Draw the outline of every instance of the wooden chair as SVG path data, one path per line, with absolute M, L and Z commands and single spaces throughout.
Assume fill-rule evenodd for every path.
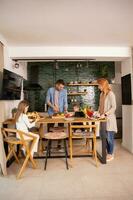
M 93 141 L 93 145 L 92 152 L 88 152 L 91 153 L 92 153 L 93 158 L 95 159 L 96 165 L 98 167 L 97 150 L 96 152 L 96 132 L 97 126 L 95 125 L 75 125 L 71 124 L 70 127 L 70 135 L 69 139 L 70 147 L 70 158 L 72 162 L 73 152 L 73 139 L 76 138 L 74 139 L 86 138 L 86 141 L 90 141 L 91 139 Z M 87 133 L 86 133 L 82 136 L 83 135 L 78 136 L 74 136 L 73 133 L 73 131 L 72 130 L 76 128 L 84 128 L 88 130 Z M 91 129 L 91 133 L 90 131 Z
M 23 132 L 19 130 L 6 128 L 2 128 L 1 131 L 2 129 L 3 138 L 4 142 L 8 143 L 9 152 L 8 153 L 7 158 L 6 156 L 7 162 L 10 158 L 12 154 L 17 162 L 18 163 L 20 163 L 18 156 L 16 152 L 16 146 L 19 145 L 23 146 L 25 149 L 26 154 L 25 159 L 20 170 L 19 171 L 17 175 L 17 179 L 19 179 L 24 171 L 29 160 L 31 161 L 33 168 L 36 168 L 36 164 L 31 155 L 31 152 L 33 148 L 36 141 L 36 137 L 32 136 L 27 133 Z M 18 134 L 19 139 L 15 136 Z M 26 135 L 28 139 L 24 139 L 25 137 Z M 31 143 L 29 147 L 29 142 Z
M 90 153 L 92 153 L 93 146 L 93 142 L 92 138 L 80 137 L 76 138 L 79 139 L 84 139 L 85 140 L 85 144 L 84 142 L 83 147 L 84 147 L 89 150 Z M 87 131 L 86 133 L 89 134 L 93 133 L 92 132 L 92 128 L 91 128 L 88 130 L 81 130 L 80 128 L 77 129 L 80 129 L 80 130 L 81 131 L 76 133 L 75 129 L 73 127 L 73 135 L 77 134 L 78 136 L 82 135 L 80 136 L 84 135 L 84 132 Z M 81 122 L 81 125 L 85 125 L 84 126 L 88 125 L 92 125 L 92 122 L 87 123 L 89 122 L 85 122 L 82 124 Z M 81 144 L 75 144 L 75 146 L 81 146 Z M 73 124 L 73 123 L 71 124 L 76 125 L 78 124 Z M 79 124 L 78 125 L 79 127 Z

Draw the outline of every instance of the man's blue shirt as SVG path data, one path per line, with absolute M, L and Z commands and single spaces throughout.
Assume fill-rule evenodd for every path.
M 64 112 L 64 108 L 68 109 L 66 108 L 68 107 L 67 100 L 67 90 L 65 89 L 63 89 L 59 91 L 59 97 L 58 102 L 59 106 L 58 104 L 59 108 L 59 112 Z M 52 87 L 48 89 L 46 99 L 46 103 L 48 103 L 48 100 L 53 106 L 55 102 L 55 87 Z M 51 107 L 49 107 L 48 110 L 48 114 L 50 115 L 54 114 L 53 108 Z

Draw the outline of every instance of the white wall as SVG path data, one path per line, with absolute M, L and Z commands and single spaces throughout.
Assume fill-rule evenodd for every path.
M 20 65 L 19 69 L 15 69 L 13 66 L 13 63 L 10 57 L 9 56 L 9 50 L 8 45 L 6 41 L 2 35 L 0 35 L 0 40 L 4 45 L 4 68 L 5 68 L 18 74 L 22 76 L 26 79 L 27 79 L 27 66 L 26 62 L 21 62 Z M 6 119 L 11 117 L 11 112 L 14 107 L 18 107 L 17 106 L 19 102 L 19 100 L 7 100 L 9 101 L 0 100 L 0 123 L 2 122 Z
M 4 68 L 9 70 L 10 71 L 11 71 L 18 74 L 22 76 L 26 79 L 27 79 L 27 62 L 19 62 L 19 67 L 17 70 L 14 66 L 14 63 L 11 58 L 9 54 L 9 48 L 7 43 L 3 36 L 0 34 L 0 41 L 3 43 L 4 47 Z
M 122 105 L 122 110 L 123 132 L 122 144 L 123 146 L 124 147 L 132 153 L 133 153 L 133 105 Z M 123 61 L 121 66 L 122 72 L 122 76 L 126 75 L 130 73 L 131 73 L 132 77 L 133 75 L 133 67 L 132 58 L 128 58 L 130 59 L 127 59 Z M 132 92 L 133 90 L 133 78 L 132 80 Z M 133 99 L 133 91 L 132 93 L 132 101 Z
M 4 68 L 15 73 L 20 75 L 25 79 L 27 79 L 27 62 L 26 61 L 22 61 L 20 62 L 19 60 L 19 68 L 15 68 L 14 65 L 15 62 L 13 61 L 11 61 L 11 63 L 7 65 L 4 65 Z

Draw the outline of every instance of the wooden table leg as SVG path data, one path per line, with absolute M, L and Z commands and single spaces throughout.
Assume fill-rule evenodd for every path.
M 72 150 L 73 147 L 72 140 L 72 132 L 71 125 L 69 125 L 69 138 L 70 152 L 70 160 L 72 165 L 73 152 L 73 148 Z
M 99 160 L 100 160 L 102 164 L 106 164 L 106 144 L 107 146 L 106 141 L 106 122 L 101 122 L 100 127 L 100 135 L 102 146 L 102 155 L 101 155 L 97 152 Z
M 44 146 L 43 138 L 44 134 L 44 128 L 43 124 L 40 124 L 39 131 L 40 140 L 39 143 L 39 153 L 42 153 L 45 147 Z

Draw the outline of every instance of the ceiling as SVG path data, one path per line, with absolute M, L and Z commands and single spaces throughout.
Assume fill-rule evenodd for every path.
M 10 46 L 81 46 L 133 46 L 133 0 L 0 0 L 0 32 L 5 38 Z

